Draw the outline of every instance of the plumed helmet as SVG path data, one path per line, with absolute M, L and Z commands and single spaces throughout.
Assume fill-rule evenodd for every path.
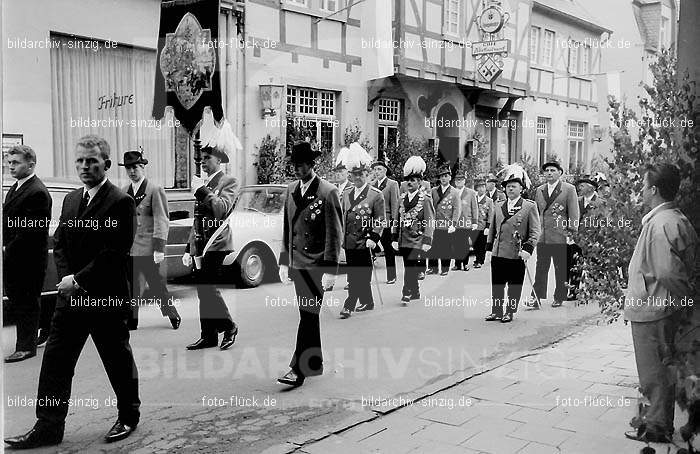
M 412 156 L 407 159 L 404 165 L 403 170 L 404 179 L 408 179 L 412 177 L 416 177 L 423 178 L 423 175 L 426 169 L 426 164 L 424 160 L 419 156 Z
M 345 167 L 351 172 L 369 170 L 373 161 L 372 157 L 367 152 L 359 143 L 355 142 L 350 145 L 345 157 Z
M 339 170 L 346 169 L 346 165 L 345 162 L 347 154 L 349 150 L 347 147 L 342 147 L 339 152 L 335 160 L 335 170 Z
M 515 181 L 519 182 L 524 189 L 531 187 L 531 182 L 529 177 L 526 171 L 521 165 L 517 164 L 511 164 L 502 169 L 500 173 L 503 177 L 502 186 L 504 187 L 510 182 Z

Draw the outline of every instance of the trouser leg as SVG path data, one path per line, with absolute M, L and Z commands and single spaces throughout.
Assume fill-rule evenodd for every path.
M 321 344 L 319 312 L 322 304 L 324 291 L 321 284 L 322 272 L 316 269 L 306 270 L 299 270 L 291 268 L 290 276 L 294 283 L 296 295 L 299 302 L 299 309 L 300 319 L 297 333 L 295 350 L 289 365 L 300 376 L 310 376 L 322 374 L 323 358 Z
M 567 299 L 567 288 L 566 286 L 568 269 L 567 258 L 567 244 L 557 244 L 555 245 L 551 245 L 553 262 L 554 262 L 556 284 L 555 289 L 554 299 L 558 301 L 563 301 Z
M 16 351 L 25 351 L 36 352 L 36 347 L 39 321 L 40 303 L 40 293 L 33 289 L 23 289 L 13 294 L 10 300 L 15 313 L 16 327 L 17 336 L 16 341 Z
M 353 249 L 346 249 L 347 277 L 348 285 L 349 285 L 347 297 L 344 304 L 344 308 L 349 311 L 354 311 L 361 292 L 360 286 L 360 282 L 358 278 L 361 274 L 360 269 L 359 255 L 357 250 Z
M 396 279 L 396 274 L 395 253 L 392 244 L 392 236 L 390 228 L 385 228 L 382 234 L 381 239 L 381 243 L 383 247 L 384 251 L 386 267 L 387 276 L 387 280 L 391 280 Z
M 476 239 L 474 247 L 475 251 L 475 262 L 480 264 L 484 264 L 486 253 L 486 248 L 487 238 L 483 231 L 479 231 Z
M 522 291 L 525 272 L 525 261 L 518 259 L 506 259 L 510 262 L 508 265 L 509 270 L 507 274 L 507 278 L 508 288 L 507 292 L 508 296 L 508 303 L 506 307 L 506 313 L 514 314 L 517 310 Z
M 176 308 L 172 303 L 166 283 L 165 277 L 161 275 L 159 265 L 154 262 L 152 256 L 145 256 L 143 257 L 134 257 L 138 262 L 140 270 L 146 280 L 149 291 L 159 305 L 161 314 L 168 317 L 177 317 L 178 313 Z
M 492 304 L 491 313 L 495 314 L 499 317 L 503 317 L 503 309 L 505 294 L 505 288 L 507 281 L 507 259 L 492 256 L 491 263 L 491 276 Z
M 235 325 L 221 294 L 216 285 L 211 282 L 217 274 L 218 270 L 222 263 L 226 253 L 218 252 L 208 252 L 202 259 L 202 269 L 197 271 L 204 282 L 197 286 L 197 291 L 199 299 L 199 304 L 201 335 L 203 339 L 218 339 L 218 333 L 228 330 L 234 329 Z
M 536 271 L 534 289 L 539 298 L 543 299 L 547 299 L 547 288 L 548 274 L 552 258 L 550 246 L 540 242 L 537 246 L 537 252 Z

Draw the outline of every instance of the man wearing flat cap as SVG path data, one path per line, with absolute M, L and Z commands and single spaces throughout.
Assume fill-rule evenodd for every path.
M 542 167 L 546 183 L 537 188 L 535 198 L 538 208 L 541 224 L 541 233 L 537 247 L 537 254 L 536 273 L 534 289 L 541 301 L 547 298 L 547 286 L 550 263 L 554 261 L 556 287 L 552 307 L 560 307 L 567 296 L 566 280 L 569 266 L 567 262 L 567 244 L 571 242 L 571 234 L 577 230 L 580 213 L 576 191 L 572 184 L 562 181 L 563 169 L 558 162 L 553 161 L 545 163 Z
M 129 275 L 132 288 L 132 298 L 140 297 L 139 282 L 141 274 L 145 279 L 150 293 L 158 304 L 162 315 L 169 318 L 171 324 L 174 330 L 179 327 L 181 320 L 176 308 L 172 303 L 164 278 L 160 273 L 159 268 L 165 257 L 165 249 L 169 228 L 168 202 L 164 189 L 148 180 L 145 175 L 145 167 L 148 163 L 141 151 L 129 151 L 124 153 L 123 162 L 117 165 L 125 167 L 126 171 L 131 183 L 122 188 L 134 201 L 136 208 L 136 233 L 130 253 L 131 258 Z M 136 301 L 132 306 L 131 317 L 128 322 L 129 328 L 133 330 L 137 329 L 139 305 Z
M 193 176 L 191 186 L 199 211 L 203 213 L 202 223 L 205 251 L 195 251 L 199 256 L 194 258 L 199 280 L 197 287 L 199 306 L 201 334 L 200 339 L 187 346 L 188 351 L 218 346 L 218 333 L 223 333 L 220 349 L 225 350 L 233 346 L 239 328 L 232 319 L 225 302 L 213 281 L 216 277 L 226 255 L 233 250 L 228 235 L 212 238 L 217 229 L 224 223 L 236 202 L 238 182 L 235 178 L 225 174 L 220 164 L 228 163 L 229 159 L 224 151 L 204 145 L 202 149 L 202 168 L 208 175 L 206 180 Z M 193 258 L 190 253 L 195 249 L 195 233 L 193 227 L 182 259 L 184 266 L 192 267 Z
M 387 176 L 387 166 L 385 162 L 381 161 L 377 161 L 372 164 L 372 168 L 376 176 L 376 181 L 375 186 L 383 193 L 385 205 L 385 216 L 386 226 L 382 232 L 381 243 L 384 250 L 387 272 L 387 283 L 392 284 L 396 282 L 396 275 L 395 252 L 391 244 L 393 236 L 398 233 L 399 197 L 399 185 L 397 181 Z
M 337 188 L 316 174 L 314 168 L 317 153 L 307 141 L 293 145 L 291 157 L 297 181 L 290 184 L 287 189 L 283 218 L 283 238 L 279 260 L 279 276 L 283 284 L 288 284 L 290 279 L 294 282 L 296 298 L 300 316 L 296 340 L 296 347 L 290 362 L 290 370 L 278 379 L 279 383 L 295 387 L 303 384 L 306 377 L 322 375 L 323 369 L 319 316 L 322 305 L 324 290 L 333 288 L 338 268 L 341 244 L 343 236 L 341 206 Z
M 448 164 L 441 166 L 438 171 L 439 183 L 438 187 L 432 189 L 432 198 L 435 214 L 435 228 L 427 274 L 438 274 L 438 262 L 441 266 L 440 275 L 444 276 L 448 274 L 450 264 L 453 254 L 452 242 L 454 241 L 454 235 L 461 213 L 461 202 L 456 188 L 451 185 L 451 170 Z

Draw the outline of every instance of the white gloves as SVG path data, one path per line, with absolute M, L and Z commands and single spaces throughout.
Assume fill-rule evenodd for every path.
M 425 244 L 424 243 L 421 247 L 421 249 L 425 252 L 429 251 L 431 249 L 431 245 Z
M 367 239 L 366 242 L 366 247 L 371 250 L 372 250 L 378 245 L 373 240 L 369 239 Z
M 191 192 L 194 194 L 200 187 L 204 186 L 204 179 L 193 175 L 191 178 Z
M 153 257 L 155 264 L 159 264 L 164 261 L 165 256 L 164 252 L 154 251 L 153 253 Z
M 391 244 L 393 249 L 396 250 L 400 249 L 399 248 L 399 244 L 398 241 L 393 241 Z
M 288 285 L 290 283 L 289 278 L 289 269 L 287 265 L 280 265 L 279 268 L 279 276 L 280 280 L 284 285 Z
M 527 262 L 531 256 L 532 255 L 528 252 L 523 250 L 521 250 L 518 255 L 523 261 Z
M 336 278 L 336 276 L 332 274 L 326 273 L 324 273 L 322 277 L 322 286 L 324 290 L 332 290 L 334 286 Z
M 190 254 L 186 252 L 186 253 L 183 254 L 182 258 L 182 262 L 185 267 L 190 268 L 192 267 L 192 258 Z
M 449 234 L 455 233 L 456 229 L 454 226 L 450 225 L 447 230 Z
M 489 228 L 487 226 L 483 231 L 485 235 L 488 235 Z
M 568 237 L 567 235 L 566 240 L 567 245 L 573 245 L 574 243 L 573 239 L 569 236 Z

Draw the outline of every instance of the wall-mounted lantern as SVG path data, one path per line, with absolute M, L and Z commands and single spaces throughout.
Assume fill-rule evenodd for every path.
M 260 98 L 262 106 L 262 116 L 263 120 L 267 116 L 275 116 L 282 104 L 284 86 L 275 84 L 259 84 L 260 92 Z

